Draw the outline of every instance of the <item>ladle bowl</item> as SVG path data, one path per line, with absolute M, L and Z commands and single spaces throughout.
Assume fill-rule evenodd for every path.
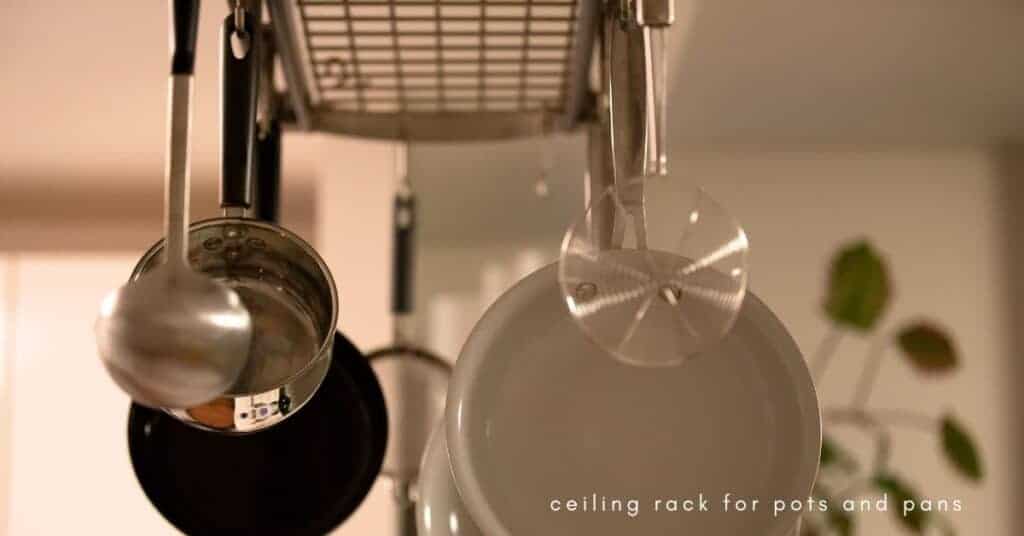
M 165 264 L 147 275 L 108 294 L 102 302 L 96 328 L 99 351 L 105 366 L 114 381 L 138 403 L 152 407 L 185 408 L 205 403 L 230 388 L 245 366 L 251 338 L 251 318 L 238 294 L 225 285 L 187 269 L 170 268 Z

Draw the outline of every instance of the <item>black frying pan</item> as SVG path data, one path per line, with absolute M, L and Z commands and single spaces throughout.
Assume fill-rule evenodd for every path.
M 158 410 L 132 404 L 128 425 L 129 450 L 135 474 L 148 499 L 172 525 L 189 535 L 324 535 L 346 520 L 368 494 L 381 467 L 387 441 L 387 416 L 381 388 L 365 357 L 344 337 L 337 333 L 331 367 L 321 387 L 303 409 L 279 425 L 248 436 L 230 436 L 195 429 Z

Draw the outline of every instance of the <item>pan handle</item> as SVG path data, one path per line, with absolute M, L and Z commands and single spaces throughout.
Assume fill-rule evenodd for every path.
M 392 312 L 396 315 L 405 315 L 412 312 L 413 302 L 413 295 L 412 282 L 414 267 L 414 236 L 416 220 L 414 196 L 410 190 L 403 188 L 395 197 L 394 203 L 393 226 L 394 230 Z
M 224 21 L 222 33 L 222 93 L 221 97 L 222 117 L 221 131 L 222 137 L 221 206 L 227 213 L 230 209 L 240 209 L 243 213 L 251 207 L 254 158 L 255 123 L 259 80 L 259 38 L 257 13 L 242 9 L 242 16 L 236 13 L 229 15 Z M 241 27 L 236 25 L 236 19 L 242 23 Z
M 256 157 L 258 163 L 256 174 L 255 203 L 256 207 L 255 212 L 258 219 L 278 224 L 280 209 L 281 135 L 281 128 L 278 120 L 271 120 L 265 134 L 258 139 Z

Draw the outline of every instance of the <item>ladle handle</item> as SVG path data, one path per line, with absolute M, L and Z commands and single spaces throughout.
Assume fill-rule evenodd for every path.
M 234 13 L 224 20 L 222 32 L 222 94 L 221 98 L 222 114 L 221 134 L 222 138 L 221 206 L 224 210 L 239 209 L 243 212 L 251 208 L 254 159 L 255 127 L 259 81 L 259 47 L 260 35 L 257 14 L 246 10 L 242 27 L 237 27 Z
M 415 199 L 411 191 L 400 191 L 396 196 L 394 202 L 393 227 L 394 229 L 392 311 L 395 315 L 406 315 L 412 312 L 413 304 L 413 287 L 412 283 L 414 268 L 414 237 L 416 220 Z
M 169 83 L 169 147 L 166 170 L 165 213 L 165 233 L 169 266 L 184 266 L 186 262 L 187 231 L 189 208 L 189 134 L 191 123 L 192 78 L 194 66 L 197 36 L 199 0 L 174 0 L 171 5 L 171 75 Z

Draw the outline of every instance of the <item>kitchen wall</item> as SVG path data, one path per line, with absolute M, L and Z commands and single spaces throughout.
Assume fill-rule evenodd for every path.
M 17 283 L 10 256 L 5 254 L 0 254 L 0 272 L 2 279 L 0 286 L 0 343 L 0 528 L 6 529 L 8 525 L 8 508 L 10 497 L 10 483 L 11 453 L 10 444 L 11 382 L 13 358 L 13 336 L 14 327 L 12 311 L 14 307 L 13 299 L 14 288 Z
M 872 403 L 880 407 L 910 407 L 933 413 L 950 409 L 970 424 L 983 446 L 990 479 L 980 488 L 969 487 L 947 471 L 931 437 L 912 432 L 898 436 L 896 458 L 901 472 L 914 479 L 928 495 L 963 497 L 967 510 L 955 518 L 962 534 L 1014 534 L 1010 511 L 1014 497 L 1010 434 L 1014 414 L 1012 351 L 1018 347 L 1008 295 L 1016 286 L 1009 271 L 1018 233 L 1007 231 L 1023 199 L 1006 193 L 1020 176 L 1014 149 L 878 150 L 809 150 L 688 152 L 673 160 L 681 178 L 702 184 L 744 223 L 752 243 L 752 289 L 777 312 L 809 355 L 827 328 L 818 311 L 828 257 L 843 240 L 870 237 L 889 258 L 898 293 L 885 327 L 920 314 L 935 318 L 956 333 L 965 369 L 951 381 L 920 381 L 890 353 Z M 15 506 L 11 535 L 110 531 L 102 520 L 118 515 L 117 532 L 136 533 L 142 528 L 164 527 L 126 471 L 121 402 L 103 376 L 87 342 L 95 298 L 120 279 L 147 240 L 124 237 L 109 228 L 62 221 L 60 209 L 1 221 L 4 255 L 18 254 L 16 299 L 3 302 L 18 304 L 18 344 L 6 341 L 4 397 L 13 395 L 15 423 L 0 418 L 0 475 L 14 470 L 5 507 Z M 387 143 L 321 139 L 322 168 L 315 180 L 316 192 L 294 194 L 311 202 L 291 209 L 294 226 L 306 226 L 338 278 L 342 299 L 341 327 L 365 350 L 385 343 L 390 335 L 387 305 L 392 147 Z M 581 205 L 556 192 L 560 188 L 578 191 L 578 171 L 567 168 L 551 179 L 557 202 L 535 206 L 529 199 L 491 209 L 553 217 L 549 230 L 521 235 L 507 228 L 523 218 L 473 219 L 474 237 L 446 241 L 425 229 L 418 272 L 420 331 L 424 340 L 454 358 L 455 345 L 487 300 L 518 273 L 556 255 L 563 226 L 555 224 Z M 846 400 L 867 342 L 853 336 L 842 343 L 840 356 L 821 389 L 822 399 L 830 403 Z M 389 485 L 380 482 L 363 508 L 338 533 L 343 534 L 385 534 L 390 525 Z M 460 200 L 454 195 L 428 197 L 420 210 L 424 227 L 430 227 L 431 214 L 456 210 Z M 885 517 L 869 516 L 864 534 L 898 533 Z M 440 166 L 429 154 L 445 148 L 416 148 L 410 167 Z M 49 336 L 54 316 L 81 335 L 61 341 Z M 52 516 L 53 502 L 75 500 L 80 517 Z M 49 466 L 47 456 L 70 456 L 72 451 L 88 454 L 86 462 Z M 52 395 L 39 373 L 54 371 L 62 382 Z M 117 206 L 108 208 L 101 221 L 118 220 Z M 95 237 L 79 247 L 67 235 Z M 154 214 L 127 221 L 146 221 L 158 232 Z M 68 440 L 61 427 L 81 431 Z
M 96 354 L 92 327 L 101 296 L 124 282 L 140 255 L 161 234 L 160 180 L 118 190 L 116 197 L 102 188 L 88 187 L 55 190 L 44 185 L 37 188 L 0 183 L 0 358 L 0 534 L 30 535 L 111 533 L 118 534 L 175 534 L 175 530 L 152 508 L 134 480 L 124 436 L 129 399 L 112 386 Z M 313 234 L 312 190 L 290 192 L 282 213 L 289 227 L 308 237 Z M 199 176 L 193 194 L 194 217 L 215 215 L 216 190 L 209 179 Z
M 1003 224 L 1004 231 L 1002 245 L 1006 252 L 1003 268 L 1007 283 L 1006 292 L 1002 299 L 1008 313 L 1003 322 L 1009 336 L 1009 356 L 1019 356 L 1024 354 L 1024 332 L 1019 328 L 1024 317 L 1024 278 L 1019 277 L 1017 268 L 1024 263 L 1024 183 L 1024 144 L 1007 144 L 996 150 L 997 170 L 1002 180 L 1000 194 L 1003 200 Z M 1008 447 L 1011 452 L 1021 452 L 1024 448 L 1024 421 L 1021 417 L 1022 400 L 1018 386 L 1024 378 L 1024 362 L 1011 357 L 1009 373 L 1005 382 L 1010 384 L 1016 399 L 1011 402 L 1010 432 L 1014 435 Z M 1024 463 L 1008 463 L 1006 469 L 1015 483 L 1013 497 L 1017 500 L 1024 495 Z M 1024 510 L 1016 507 L 1013 527 L 1018 528 L 1024 526 Z

